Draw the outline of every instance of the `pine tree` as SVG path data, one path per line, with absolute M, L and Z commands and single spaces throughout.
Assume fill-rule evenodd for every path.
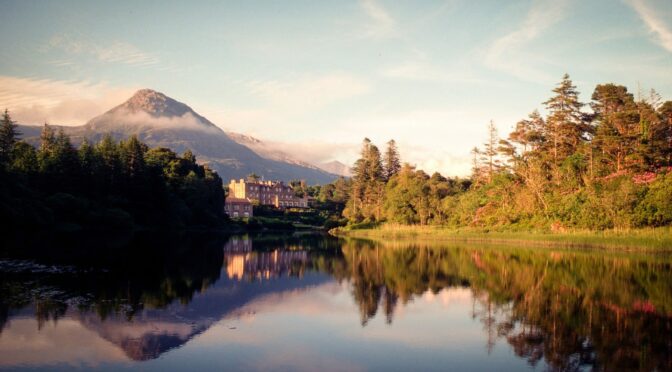
M 484 149 L 481 153 L 481 159 L 485 166 L 488 183 L 491 182 L 495 174 L 501 167 L 501 163 L 497 156 L 498 155 L 498 151 L 497 147 L 499 142 L 498 133 L 493 121 L 491 120 L 488 126 L 488 136 L 487 140 L 483 145 Z
M 18 140 L 20 134 L 16 128 L 18 127 L 11 118 L 8 110 L 5 108 L 0 125 L 0 164 L 6 164 L 11 162 L 12 152 L 14 146 Z
M 630 166 L 626 162 L 633 160 L 632 156 L 635 152 L 640 135 L 640 117 L 639 110 L 632 94 L 628 92 L 626 87 L 612 84 L 596 85 L 592 98 L 591 107 L 595 114 L 596 130 L 592 143 L 598 151 L 599 164 L 603 164 L 605 168 L 603 172 L 598 168 L 599 173 L 606 173 L 617 172 Z
M 552 144 L 552 155 L 553 163 L 556 167 L 568 156 L 574 153 L 582 143 L 588 140 L 588 136 L 592 131 L 591 126 L 586 121 L 585 115 L 580 109 L 585 105 L 578 100 L 578 92 L 572 82 L 568 74 L 565 74 L 562 80 L 552 92 L 556 94 L 544 103 L 549 113 L 547 120 L 547 135 Z
M 401 164 L 397 147 L 396 143 L 393 139 L 387 142 L 387 149 L 386 149 L 383 162 L 384 162 L 384 176 L 385 180 L 389 180 L 391 178 L 399 172 L 401 168 Z
M 127 175 L 132 178 L 144 174 L 145 170 L 145 163 L 144 156 L 147 150 L 147 146 L 142 143 L 138 140 L 137 136 L 133 135 L 126 141 L 122 145 L 122 161 L 124 169 Z M 189 160 L 193 158 L 193 162 L 195 165 L 195 157 L 191 153 Z

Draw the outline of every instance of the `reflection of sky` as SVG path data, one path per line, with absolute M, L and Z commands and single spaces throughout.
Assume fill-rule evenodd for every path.
M 149 369 L 160 369 L 173 367 L 212 368 L 226 366 L 239 370 L 343 370 L 350 371 L 378 369 L 401 370 L 517 370 L 528 368 L 525 361 L 514 356 L 508 345 L 497 344 L 489 357 L 486 350 L 486 337 L 481 323 L 470 316 L 472 309 L 472 295 L 470 289 L 458 288 L 445 289 L 435 295 L 426 294 L 405 305 L 398 306 L 392 325 L 385 324 L 385 315 L 380 313 L 365 326 L 361 327 L 357 305 L 353 301 L 348 285 L 331 282 L 304 291 L 298 290 L 266 295 L 244 306 L 239 316 L 225 318 L 181 348 L 143 366 Z
M 13 318 L 0 336 L 0 366 L 50 366 L 58 368 L 77 366 L 110 370 L 139 367 L 146 370 L 325 370 L 348 371 L 389 369 L 394 370 L 518 370 L 528 367 L 525 361 L 514 356 L 509 346 L 500 339 L 489 356 L 486 347 L 486 334 L 480 321 L 471 317 L 473 302 L 472 291 L 467 288 L 447 288 L 436 294 L 428 292 L 396 307 L 392 324 L 386 324 L 383 309 L 364 327 L 360 326 L 359 309 L 353 299 L 351 285 L 330 280 L 313 286 L 285 287 L 261 294 L 236 308 L 229 310 L 205 332 L 198 334 L 179 348 L 167 351 L 154 360 L 133 364 L 118 346 L 101 338 L 117 328 L 118 333 L 131 335 L 155 326 L 167 330 L 161 323 L 137 319 L 130 323 L 118 322 L 104 322 L 97 328 L 87 328 L 74 319 L 61 319 L 56 324 L 49 322 L 38 332 L 35 319 Z M 226 299 L 216 287 L 194 298 L 194 305 L 209 297 L 213 307 Z M 180 322 L 167 325 L 179 331 Z M 185 326 L 196 318 L 184 319 Z M 269 283 L 256 282 L 261 286 Z
M 18 365 L 24 365 L 61 364 L 62 368 L 69 366 L 77 366 L 94 367 L 106 362 L 124 363 L 128 359 L 121 349 L 100 337 L 97 333 L 84 327 L 81 323 L 73 319 L 61 319 L 57 323 L 47 322 L 38 330 L 37 321 L 33 318 L 22 317 L 12 319 L 0 335 L 0 369 Z

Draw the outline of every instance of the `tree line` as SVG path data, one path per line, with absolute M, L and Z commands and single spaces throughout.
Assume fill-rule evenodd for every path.
M 387 221 L 404 224 L 492 227 L 497 226 L 562 229 L 569 228 L 603 229 L 670 225 L 672 219 L 672 101 L 664 101 L 653 89 L 646 95 L 639 93 L 637 99 L 624 85 L 602 84 L 596 86 L 588 105 L 580 101 L 578 91 L 569 76 L 565 75 L 562 80 L 552 91 L 553 95 L 543 103 L 547 113 L 544 117 L 537 109 L 515 125 L 514 130 L 505 138 L 500 138 L 494 123 L 490 122 L 485 144 L 472 150 L 472 175 L 467 178 L 447 178 L 438 173 L 430 175 L 407 164 L 401 166 L 395 142 L 390 141 L 384 154 L 368 139 L 364 140 L 360 158 L 354 163 L 352 182 L 344 214 L 351 224 Z
M 56 131 L 46 123 L 41 131 L 39 149 L 21 140 L 16 125 L 6 109 L 0 123 L 0 217 L 5 220 L 4 227 L 30 228 L 60 226 L 64 228 L 108 228 L 214 226 L 222 224 L 225 218 L 223 213 L 224 193 L 221 179 L 216 172 L 196 162 L 196 157 L 188 150 L 180 156 L 168 148 L 150 148 L 135 136 L 117 142 L 108 133 L 96 144 L 85 139 L 77 149 L 62 129 Z

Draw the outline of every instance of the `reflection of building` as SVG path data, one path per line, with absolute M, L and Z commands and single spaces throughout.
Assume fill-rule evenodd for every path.
M 241 179 L 239 181 L 231 180 L 229 186 L 229 196 L 239 199 L 256 200 L 261 205 L 271 205 L 277 208 L 286 208 L 291 207 L 308 208 L 308 200 L 306 197 L 300 198 L 295 195 L 293 189 L 289 186 L 280 181 L 254 181 L 252 182 Z
M 252 241 L 248 239 L 233 238 L 224 246 L 224 261 L 226 268 L 227 276 L 232 279 L 267 279 L 279 277 L 285 275 L 302 276 L 304 271 L 308 256 L 306 251 L 284 250 L 277 249 L 271 252 L 256 252 L 252 251 Z
M 231 197 L 227 197 L 225 201 L 225 211 L 228 216 L 232 218 L 247 217 L 253 217 L 253 210 L 252 205 L 249 200 Z

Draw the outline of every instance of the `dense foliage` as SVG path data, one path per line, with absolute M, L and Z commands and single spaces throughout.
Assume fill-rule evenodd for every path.
M 654 90 L 648 97 L 636 99 L 624 86 L 603 83 L 595 88 L 590 105 L 591 112 L 584 111 L 578 91 L 566 74 L 545 103 L 547 114 L 545 118 L 536 110 L 526 119 L 520 121 L 506 139 L 499 138 L 494 122 L 488 126 L 488 137 L 482 148 L 473 149 L 473 170 L 470 179 L 446 178 L 437 173 L 431 176 L 408 165 L 390 169 L 382 159 L 377 147 L 365 138 L 360 159 L 354 164 L 352 185 L 344 215 L 353 224 L 387 221 L 404 224 L 433 224 L 453 226 L 543 228 L 558 230 L 570 228 L 605 229 L 671 225 L 672 218 L 672 101 L 663 102 Z M 395 147 L 389 147 L 386 154 L 392 153 L 398 158 Z
M 221 178 L 206 166 L 197 164 L 195 156 L 188 150 L 181 156 L 166 148 L 150 148 L 135 137 L 117 143 L 108 135 L 95 145 L 85 140 L 77 150 L 62 131 L 55 133 L 46 123 L 41 134 L 41 143 L 38 149 L 18 139 L 20 135 L 6 110 L 0 128 L 0 218 L 4 219 L 3 228 L 21 227 L 108 228 L 212 226 L 221 224 L 225 218 L 223 212 L 224 195 Z

